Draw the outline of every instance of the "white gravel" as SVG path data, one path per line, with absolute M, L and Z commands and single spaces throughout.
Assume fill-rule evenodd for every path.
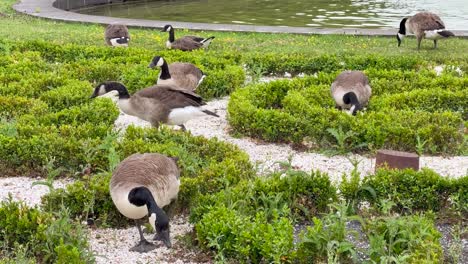
M 25 177 L 10 177 L 8 178 L 0 178 L 0 201 L 7 200 L 10 193 L 14 201 L 15 200 L 20 201 L 24 201 L 28 206 L 32 206 L 39 205 L 41 201 L 41 197 L 49 192 L 49 187 L 44 185 L 37 185 L 31 186 L 36 181 L 42 181 L 42 178 L 36 178 L 36 179 Z M 72 181 L 69 180 L 55 180 L 53 184 L 54 188 L 63 188 Z
M 186 123 L 186 128 L 194 135 L 200 135 L 209 138 L 215 137 L 219 139 L 236 145 L 247 153 L 248 153 L 252 162 L 257 164 L 260 173 L 276 168 L 279 161 L 287 161 L 290 157 L 292 160 L 292 164 L 295 168 L 306 171 L 319 170 L 328 173 L 333 181 L 336 182 L 340 180 L 343 173 L 348 174 L 354 168 L 350 160 L 360 160 L 358 168 L 362 175 L 366 175 L 374 172 L 375 166 L 375 159 L 359 155 L 351 155 L 350 157 L 340 156 L 329 157 L 318 153 L 312 153 L 296 151 L 286 144 L 266 143 L 255 139 L 247 138 L 234 138 L 228 133 L 229 127 L 226 118 L 227 111 L 228 97 L 208 102 L 207 109 L 214 111 L 221 117 L 219 118 L 209 116 L 193 119 Z M 442 175 L 453 177 L 461 177 L 468 173 L 468 156 L 460 156 L 447 158 L 441 157 L 421 157 L 421 167 L 427 167 Z M 121 114 L 115 124 L 120 128 L 124 128 L 131 124 L 138 126 L 142 126 L 149 127 L 149 123 L 132 116 Z
M 99 229 L 91 230 L 89 236 L 90 248 L 97 254 L 96 261 L 97 264 L 114 263 L 122 264 L 126 263 L 130 264 L 137 263 L 153 263 L 157 260 L 157 263 L 193 263 L 191 262 L 185 262 L 179 259 L 175 260 L 173 255 L 176 253 L 179 242 L 178 238 L 183 235 L 189 232 L 193 229 L 192 225 L 188 224 L 188 220 L 184 217 L 176 216 L 171 221 L 171 241 L 174 248 L 168 249 L 160 242 L 153 242 L 153 234 L 145 234 L 145 238 L 149 241 L 159 246 L 157 249 L 147 253 L 141 253 L 129 251 L 129 249 L 137 244 L 139 240 L 139 235 L 135 225 L 126 229 Z

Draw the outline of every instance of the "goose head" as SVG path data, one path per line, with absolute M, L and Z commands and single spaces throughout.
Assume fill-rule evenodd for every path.
M 343 97 L 343 102 L 346 104 L 350 104 L 351 106 L 349 110 L 349 111 L 346 112 L 350 115 L 356 115 L 357 111 L 358 111 L 362 110 L 362 106 L 354 92 L 347 92 Z
M 98 84 L 95 88 L 93 93 L 90 98 L 100 97 L 110 93 L 111 94 L 105 97 L 110 97 L 114 95 L 118 97 L 118 99 L 128 99 L 130 98 L 130 94 L 129 94 L 127 89 L 123 84 L 118 82 L 111 81 L 109 82 L 105 82 Z
M 151 212 L 148 218 L 151 225 L 156 232 L 156 239 L 162 241 L 166 247 L 171 248 L 172 244 L 170 238 L 170 232 L 169 219 L 165 212 L 161 209 L 157 210 L 153 210 L 155 211 Z
M 163 65 L 165 62 L 164 58 L 163 58 L 159 56 L 155 56 L 152 60 L 148 67 L 150 68 L 159 67 L 163 66 Z
M 398 47 L 400 46 L 402 41 L 406 34 L 406 23 L 408 18 L 403 18 L 400 23 L 400 25 L 399 30 L 396 36 L 397 38 L 398 43 Z
M 161 32 L 169 32 L 173 30 L 173 27 L 170 25 L 165 25 L 163 29 L 162 28 Z

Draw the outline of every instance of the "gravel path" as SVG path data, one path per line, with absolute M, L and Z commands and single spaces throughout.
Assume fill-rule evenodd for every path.
M 99 229 L 91 230 L 89 236 L 90 248 L 97 253 L 96 264 L 114 263 L 118 264 L 129 263 L 155 263 L 155 261 L 158 263 L 198 263 L 189 261 L 191 258 L 196 259 L 195 253 L 189 251 L 183 247 L 183 242 L 179 241 L 180 236 L 184 235 L 191 231 L 193 227 L 185 217 L 177 216 L 171 220 L 171 237 L 173 245 L 171 249 L 166 248 L 161 242 L 153 242 L 160 247 L 150 252 L 141 254 L 136 252 L 129 251 L 130 248 L 138 243 L 139 237 L 137 229 L 133 226 L 126 229 Z M 153 234 L 145 234 L 145 238 L 152 243 Z
M 208 102 L 207 108 L 217 113 L 221 118 L 209 116 L 197 118 L 186 123 L 186 128 L 194 135 L 200 135 L 209 138 L 216 137 L 221 140 L 237 145 L 249 155 L 252 162 L 257 163 L 260 173 L 264 171 L 274 169 L 277 165 L 277 161 L 287 161 L 291 156 L 292 160 L 292 164 L 295 168 L 307 171 L 314 170 L 319 170 L 328 173 L 333 181 L 336 182 L 340 180 L 343 173 L 348 174 L 354 168 L 350 160 L 360 160 L 358 167 L 360 172 L 364 175 L 374 172 L 375 159 L 366 157 L 359 155 L 351 155 L 350 157 L 340 156 L 329 157 L 318 153 L 312 153 L 296 151 L 286 144 L 265 143 L 255 139 L 247 138 L 234 138 L 228 133 L 229 127 L 226 118 L 227 111 L 228 97 L 220 99 Z M 442 175 L 453 177 L 461 177 L 468 173 L 468 156 L 460 156 L 447 158 L 439 157 L 421 157 L 421 167 L 427 167 Z M 116 122 L 117 127 L 123 129 L 131 124 L 138 126 L 150 127 L 149 123 L 128 115 L 121 114 Z
M 32 206 L 39 205 L 41 201 L 41 197 L 49 192 L 49 188 L 44 185 L 39 185 L 31 186 L 36 181 L 40 181 L 44 179 L 40 178 L 35 179 L 26 177 L 10 177 L 8 178 L 0 178 L 0 201 L 7 200 L 10 193 L 14 201 L 15 200 L 20 201 L 24 201 L 28 206 Z M 63 188 L 72 181 L 68 180 L 64 180 L 60 179 L 54 181 L 53 186 L 56 188 Z

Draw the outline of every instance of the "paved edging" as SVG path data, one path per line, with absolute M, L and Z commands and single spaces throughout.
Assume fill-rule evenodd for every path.
M 156 28 L 162 28 L 165 24 L 170 24 L 177 28 L 184 28 L 192 30 L 230 31 L 245 32 L 280 33 L 311 34 L 342 34 L 351 35 L 374 36 L 395 36 L 397 29 L 378 29 L 324 28 L 294 27 L 266 26 L 244 25 L 222 24 L 198 23 L 169 21 L 165 21 L 138 19 L 118 18 L 113 17 L 97 16 L 80 14 L 63 10 L 53 7 L 54 0 L 20 0 L 20 2 L 12 7 L 18 12 L 27 14 L 33 16 L 57 20 L 75 22 L 96 23 L 100 24 L 121 23 L 131 27 Z M 453 30 L 456 36 L 468 38 L 468 30 Z

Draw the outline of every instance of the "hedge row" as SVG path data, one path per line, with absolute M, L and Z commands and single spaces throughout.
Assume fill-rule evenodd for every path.
M 333 74 L 324 74 L 312 77 L 276 81 L 265 84 L 252 85 L 238 90 L 232 94 L 228 109 L 230 123 L 236 132 L 270 141 L 292 142 L 298 144 L 307 143 L 317 148 L 328 149 L 338 145 L 349 150 L 357 148 L 368 149 L 388 148 L 398 150 L 413 151 L 417 150 L 426 153 L 447 153 L 451 154 L 462 152 L 464 118 L 466 117 L 468 106 L 468 91 L 465 87 L 466 78 L 443 75 L 441 80 L 446 80 L 455 86 L 448 90 L 437 88 L 425 89 L 421 87 L 415 90 L 411 79 L 406 79 L 403 75 L 401 80 L 408 84 L 408 91 L 393 93 L 378 89 L 372 96 L 367 110 L 355 116 L 350 116 L 334 108 L 334 102 L 329 91 Z M 393 72 L 383 71 L 380 76 L 393 75 Z M 431 73 L 425 73 L 429 75 L 420 79 L 429 78 Z M 425 143 L 418 146 L 418 140 Z M 374 69 L 369 72 L 376 74 Z M 437 85 L 438 81 L 431 82 Z M 331 134 L 330 129 L 336 132 Z
M 440 235 L 435 227 L 433 218 L 414 214 L 418 212 L 436 212 L 440 210 L 454 210 L 462 214 L 461 219 L 467 215 L 468 211 L 459 211 L 457 201 L 453 197 L 464 197 L 458 201 L 462 204 L 466 202 L 467 176 L 453 181 L 426 169 L 419 172 L 410 170 L 396 171 L 380 170 L 374 175 L 367 176 L 353 188 L 346 184 L 340 186 L 340 196 L 350 202 L 354 199 L 371 202 L 371 208 L 380 208 L 380 204 L 385 201 L 395 203 L 384 216 L 363 219 L 356 215 L 349 215 L 350 204 L 334 204 L 337 198 L 336 190 L 330 183 L 328 176 L 318 172 L 306 173 L 290 170 L 277 172 L 265 177 L 241 182 L 218 193 L 200 196 L 192 210 L 190 220 L 194 223 L 197 238 L 202 247 L 215 251 L 219 260 L 234 258 L 240 262 L 259 263 L 273 262 L 300 263 L 316 263 L 333 259 L 346 263 L 356 257 L 358 250 L 378 262 L 389 256 L 411 259 L 410 264 L 423 261 L 438 262 L 443 259 L 442 251 L 439 241 Z M 348 223 L 356 220 L 360 221 L 363 232 L 371 246 L 368 250 L 358 249 L 348 241 L 352 233 L 347 227 Z M 305 219 L 314 220 L 294 245 L 295 224 Z M 410 215 L 397 217 L 389 216 L 396 212 Z M 316 216 L 326 213 L 320 219 Z M 391 241 L 401 241 L 398 245 Z
M 240 181 L 254 177 L 254 172 L 247 155 L 234 146 L 212 139 L 208 140 L 202 137 L 195 137 L 166 128 L 158 130 L 129 127 L 120 142 L 114 142 L 119 158 L 122 159 L 134 153 L 156 152 L 180 158 L 178 164 L 181 170 L 181 188 L 177 201 L 179 209 L 183 211 L 187 210 L 199 194 L 215 193 L 231 185 L 235 185 Z M 125 224 L 127 220 L 117 210 L 110 199 L 108 185 L 110 178 L 110 173 L 87 176 L 85 180 L 80 180 L 70 185 L 65 189 L 57 189 L 43 197 L 44 209 L 55 211 L 63 202 L 74 216 L 85 216 L 91 213 L 98 222 L 118 226 Z M 107 157 L 109 149 L 100 152 L 100 156 Z M 83 205 L 91 206 L 83 209 Z

